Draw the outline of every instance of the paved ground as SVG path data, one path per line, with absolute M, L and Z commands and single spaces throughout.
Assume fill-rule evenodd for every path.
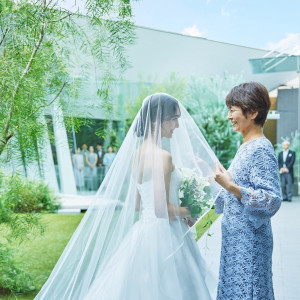
M 293 300 L 300 299 L 300 230 L 300 197 L 294 197 L 292 202 L 283 202 L 280 209 L 272 219 L 272 224 L 274 240 L 273 263 L 273 277 L 275 296 L 275 300 Z M 211 237 L 204 235 L 198 243 L 200 251 L 207 261 L 209 266 L 213 271 L 216 277 L 218 276 L 219 261 L 221 242 L 221 218 L 220 216 L 210 229 Z

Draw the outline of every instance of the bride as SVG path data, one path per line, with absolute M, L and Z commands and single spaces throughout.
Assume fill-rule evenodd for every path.
M 210 299 L 216 284 L 206 267 L 187 222 L 191 225 L 191 208 L 180 205 L 185 174 L 192 174 L 207 180 L 212 198 L 214 190 L 213 167 L 216 158 L 192 119 L 180 103 L 170 95 L 159 93 L 147 97 L 133 123 L 108 173 L 98 191 L 96 199 L 92 203 L 64 251 L 47 281 L 35 299 L 57 300 L 62 299 L 144 300 L 187 299 Z M 202 206 L 202 216 L 209 210 L 210 206 Z M 206 192 L 198 191 L 198 194 L 210 194 Z

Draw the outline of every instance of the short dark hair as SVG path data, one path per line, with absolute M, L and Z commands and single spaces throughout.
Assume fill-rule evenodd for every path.
M 135 132 L 137 136 L 144 136 L 147 126 L 146 121 L 149 116 L 151 122 L 155 122 L 157 120 L 158 112 L 160 115 L 160 122 L 172 119 L 176 114 L 177 110 L 180 112 L 179 104 L 177 99 L 165 93 L 157 93 L 147 97 L 144 101 L 134 128 L 134 132 Z M 159 112 L 159 109 L 162 111 Z
M 254 120 L 256 124 L 263 126 L 266 120 L 268 112 L 270 108 L 271 104 L 268 91 L 265 86 L 258 82 L 251 82 L 247 83 L 243 83 L 231 89 L 230 93 L 226 97 L 226 104 L 228 108 L 235 106 L 240 107 L 246 118 L 248 113 L 252 113 L 259 112 Z

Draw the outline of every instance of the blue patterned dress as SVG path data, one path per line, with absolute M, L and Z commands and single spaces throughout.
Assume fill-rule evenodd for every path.
M 219 278 L 218 292 L 217 299 L 222 300 L 252 299 L 259 300 L 273 300 L 274 296 L 272 280 L 272 261 L 273 239 L 270 219 L 278 210 L 281 204 L 280 190 L 276 155 L 272 146 L 269 140 L 263 137 L 249 142 L 237 152 L 235 157 L 230 166 L 229 171 L 235 184 L 241 187 L 240 193 L 243 195 L 241 200 L 234 195 L 222 189 L 215 203 L 215 211 L 218 213 L 223 213 L 222 226 L 222 243 Z

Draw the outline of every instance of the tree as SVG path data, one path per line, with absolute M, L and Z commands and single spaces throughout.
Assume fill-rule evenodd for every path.
M 47 128 L 43 116 L 56 101 L 72 122 L 76 122 L 69 101 L 70 97 L 75 98 L 83 85 L 90 79 L 85 72 L 88 67 L 86 62 L 80 64 L 80 58 L 74 61 L 75 52 L 84 53 L 92 58 L 90 63 L 95 69 L 95 79 L 98 86 L 97 94 L 99 99 L 98 107 L 103 107 L 109 110 L 112 106 L 110 95 L 112 84 L 128 66 L 125 47 L 133 42 L 134 36 L 130 0 L 86 0 L 86 17 L 60 8 L 58 0 L 5 0 L 0 2 L 0 95 L 1 108 L 0 113 L 0 156 L 5 151 L 19 157 L 25 165 L 31 160 L 39 161 L 42 154 L 37 150 L 42 147 Z M 77 70 L 76 77 L 72 76 L 72 68 Z M 67 43 L 73 47 L 65 47 Z
M 54 103 L 60 106 L 66 116 L 65 121 L 72 122 L 75 128 L 83 121 L 74 119 L 73 102 L 69 104 L 69 98 L 76 98 L 81 89 L 89 80 L 86 70 L 93 68 L 94 72 L 94 79 L 99 87 L 96 92 L 99 99 L 99 106 L 108 110 L 112 110 L 110 95 L 112 84 L 128 66 L 124 47 L 134 41 L 133 26 L 131 19 L 131 8 L 129 0 L 86 0 L 86 16 L 82 16 L 77 13 L 70 12 L 60 8 L 58 0 L 1 0 L 0 6 L 0 159 L 20 158 L 24 166 L 32 161 L 40 162 L 42 154 L 41 150 L 46 139 L 47 127 L 44 116 Z M 8 182 L 9 177 L 4 175 L 0 168 L 0 227 L 2 239 L 0 243 L 0 292 L 9 290 L 15 292 L 31 291 L 35 288 L 32 279 L 15 260 L 9 241 L 14 240 L 21 241 L 35 232 L 40 233 L 43 229 L 37 213 L 15 213 L 11 193 L 16 184 Z M 74 60 L 74 56 L 82 54 L 89 55 L 90 63 L 80 61 L 80 57 Z M 77 72 L 74 77 L 74 68 Z M 29 192 L 24 188 L 24 193 Z

